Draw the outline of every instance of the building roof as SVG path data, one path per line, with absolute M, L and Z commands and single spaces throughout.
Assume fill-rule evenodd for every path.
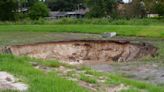
M 82 10 L 69 11 L 62 12 L 58 11 L 51 11 L 50 14 L 51 17 L 63 17 L 69 15 L 85 15 L 87 12 L 87 10 L 80 9 Z

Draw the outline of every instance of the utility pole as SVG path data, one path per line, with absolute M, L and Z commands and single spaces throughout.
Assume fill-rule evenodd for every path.
M 20 0 L 17 0 L 17 10 L 15 11 L 20 12 L 21 8 L 21 5 Z
M 83 4 L 81 3 L 77 5 L 78 7 L 78 11 L 80 11 L 80 6 Z

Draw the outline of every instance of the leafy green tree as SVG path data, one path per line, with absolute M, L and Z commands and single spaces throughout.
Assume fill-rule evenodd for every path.
M 96 18 L 99 17 L 104 17 L 106 15 L 105 8 L 105 4 L 104 0 L 88 0 L 86 1 L 90 9 L 90 11 L 87 15 L 88 17 L 92 17 Z
M 155 6 L 155 12 L 159 14 L 160 16 L 164 16 L 164 1 L 160 1 L 156 3 Z
M 154 6 L 156 2 L 156 0 L 144 0 L 145 4 L 145 5 L 147 12 L 152 13 L 154 13 Z
M 0 19 L 1 21 L 12 20 L 16 20 L 17 15 L 18 3 L 16 0 L 0 0 Z
M 90 12 L 88 14 L 89 17 L 104 17 L 108 15 L 110 15 L 112 17 L 115 12 L 116 12 L 117 0 L 86 0 L 86 2 L 90 9 Z
M 29 14 L 30 18 L 36 20 L 43 17 L 47 17 L 49 14 L 49 10 L 47 6 L 42 2 L 36 2 L 36 4 L 35 2 L 31 8 L 30 7 Z
M 126 9 L 126 14 L 127 12 L 128 17 L 141 17 L 139 16 L 144 17 L 146 16 L 146 13 L 158 13 L 160 15 L 164 15 L 164 1 L 162 0 L 133 0 L 132 3 L 129 4 Z M 141 1 L 145 3 L 144 7 L 141 2 Z
M 141 17 L 141 11 L 143 8 L 140 3 L 142 1 L 140 0 L 132 0 L 132 2 L 126 5 L 125 14 L 125 16 L 127 19 L 132 18 L 137 18 Z
M 34 4 L 40 0 L 27 0 L 28 5 L 29 7 L 33 5 Z
M 118 3 L 123 2 L 120 0 L 105 0 L 105 8 L 107 15 L 109 15 L 113 18 L 117 18 L 118 14 L 117 16 L 117 7 Z
M 46 2 L 49 8 L 53 11 L 68 11 L 77 10 L 79 6 L 80 7 L 81 7 L 84 0 L 46 0 Z

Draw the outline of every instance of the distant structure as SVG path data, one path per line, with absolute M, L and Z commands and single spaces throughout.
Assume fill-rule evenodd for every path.
M 50 11 L 50 17 L 48 18 L 53 19 L 67 18 L 83 18 L 85 15 L 89 10 L 87 9 L 79 9 L 81 10 L 70 11 L 66 11 L 62 12 L 58 11 Z
M 47 0 L 38 0 L 44 2 Z
M 19 12 L 26 13 L 29 9 L 29 7 L 27 3 L 28 3 L 28 0 L 24 0 L 24 2 L 25 3 L 21 4 L 21 0 L 17 0 L 18 4 L 18 8 L 19 7 L 17 12 Z M 39 0 L 37 1 L 43 2 L 47 1 L 45 0 Z
M 147 16 L 149 18 L 159 17 L 159 14 L 156 14 L 148 13 Z

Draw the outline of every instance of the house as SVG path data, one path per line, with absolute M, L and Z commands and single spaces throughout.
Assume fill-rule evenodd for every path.
M 147 16 L 149 18 L 159 17 L 159 14 L 148 13 Z
M 50 13 L 50 17 L 48 18 L 53 19 L 66 18 L 83 18 L 88 11 L 89 10 L 79 9 L 81 10 L 69 11 L 62 12 L 58 11 L 51 11 Z

